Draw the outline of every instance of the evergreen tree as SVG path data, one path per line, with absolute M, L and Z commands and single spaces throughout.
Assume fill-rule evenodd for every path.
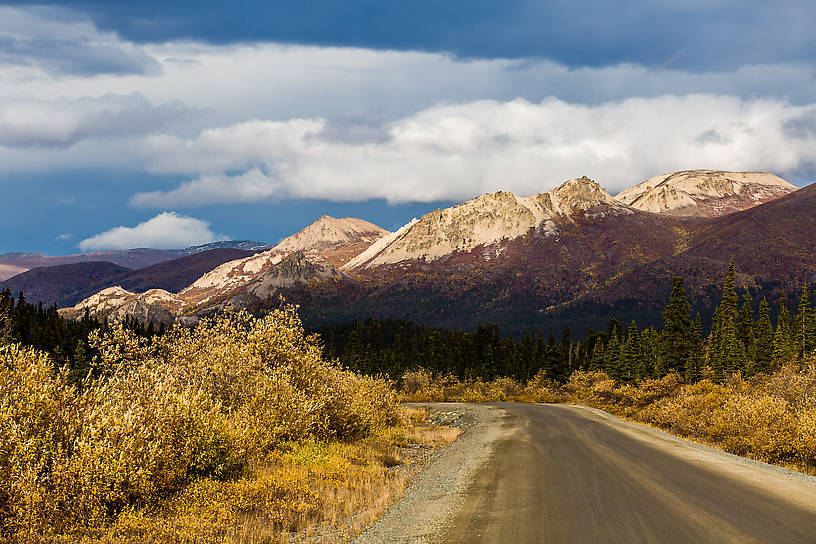
M 605 351 L 604 371 L 611 377 L 620 382 L 623 378 L 622 363 L 621 344 L 616 330 L 613 330 L 610 336 L 608 345 Z
M 590 361 L 589 368 L 591 370 L 602 370 L 605 366 L 605 350 L 604 341 L 602 336 L 598 336 L 595 340 Z
M 701 367 L 703 354 L 702 353 L 702 322 L 700 314 L 698 312 L 692 326 L 692 348 L 688 357 L 685 363 L 685 378 L 687 382 L 691 383 L 700 379 Z
M 661 355 L 662 365 L 661 373 L 673 371 L 683 372 L 685 363 L 691 354 L 693 347 L 693 336 L 692 323 L 690 315 L 690 305 L 687 298 L 682 276 L 672 277 L 672 286 L 669 301 L 663 313 L 664 324 Z
M 712 328 L 712 343 L 711 347 L 712 365 L 716 377 L 721 378 L 735 372 L 745 372 L 747 360 L 746 347 L 739 332 L 738 298 L 735 286 L 735 272 L 733 258 L 729 265 L 723 287 L 723 293 L 720 305 L 715 312 L 715 318 Z
M 800 359 L 806 354 L 810 353 L 812 349 L 810 334 L 812 311 L 808 295 L 809 287 L 805 286 L 802 292 L 796 317 L 792 324 L 792 332 L 795 338 L 797 349 L 797 354 Z
M 787 303 L 786 293 L 783 291 L 780 296 L 779 306 L 780 306 L 774 338 L 774 359 L 779 362 L 785 363 L 795 360 L 797 354 L 795 337 L 793 331 L 792 321 Z
M 771 322 L 770 315 L 769 305 L 766 298 L 763 298 L 759 307 L 759 320 L 757 323 L 755 331 L 755 344 L 753 372 L 761 372 L 768 373 L 771 369 L 771 365 L 774 355 L 774 330 Z
M 746 356 L 749 361 L 753 361 L 755 357 L 755 333 L 754 331 L 755 325 L 753 317 L 753 309 L 750 295 L 746 292 L 743 299 L 743 304 L 740 310 L 738 328 L 738 338 L 743 344 Z
M 814 293 L 814 300 L 810 308 L 810 316 L 806 319 L 805 342 L 805 355 L 811 355 L 816 354 L 816 293 Z M 810 285 L 806 288 L 810 291 Z
M 622 347 L 621 370 L 623 380 L 629 382 L 645 377 L 645 370 L 642 362 L 641 335 L 635 321 L 633 320 L 627 330 L 626 340 Z

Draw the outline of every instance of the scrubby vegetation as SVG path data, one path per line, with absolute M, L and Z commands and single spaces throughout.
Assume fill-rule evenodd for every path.
M 50 355 L 11 343 L 0 346 L 0 531 L 7 540 L 35 541 L 64 538 L 94 541 L 275 541 L 280 535 L 325 523 L 337 523 L 356 510 L 376 508 L 376 497 L 399 492 L 402 482 L 386 467 L 399 462 L 398 443 L 408 440 L 401 428 L 396 394 L 386 381 L 349 372 L 323 359 L 316 337 L 305 335 L 293 307 L 285 307 L 259 320 L 240 313 L 203 322 L 194 329 L 174 328 L 162 336 L 141 337 L 121 327 L 90 333 L 90 347 L 98 353 L 87 375 L 74 384 L 67 366 L 59 366 Z

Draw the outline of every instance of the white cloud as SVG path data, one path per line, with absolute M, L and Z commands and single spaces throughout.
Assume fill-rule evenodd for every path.
M 135 195 L 134 204 L 163 208 L 160 197 L 182 206 L 293 197 L 357 200 L 379 196 L 393 201 L 462 198 L 501 187 L 532 193 L 584 172 L 615 189 L 668 169 L 704 167 L 767 169 L 783 174 L 813 162 L 809 120 L 801 129 L 784 131 L 779 124 L 811 107 L 816 88 L 812 64 L 784 63 L 700 72 L 629 65 L 576 69 L 550 61 L 461 59 L 434 53 L 260 43 L 222 46 L 181 41 L 137 46 L 98 29 L 85 17 L 43 8 L 0 8 L 0 37 L 11 36 L 15 44 L 29 36 L 56 36 L 61 41 L 125 52 L 122 68 L 71 68 L 59 59 L 80 59 L 84 56 L 59 50 L 51 60 L 47 48 L 30 47 L 26 56 L 0 53 L 0 163 L 7 174 L 65 170 L 145 171 L 185 175 L 189 180 L 178 187 Z M 145 54 L 148 68 L 138 68 Z
M 65 148 L 87 138 L 116 137 L 125 137 L 153 132 L 187 116 L 192 112 L 179 101 L 156 106 L 150 103 L 141 95 L 117 95 L 109 94 L 100 97 L 50 100 L 11 99 L 0 101 L 0 146 L 16 148 L 37 147 L 48 147 Z
M 228 239 L 222 235 L 216 234 L 211 230 L 208 222 L 191 217 L 178 215 L 171 212 L 164 212 L 149 220 L 132 227 L 119 226 L 84 240 L 78 244 L 81 250 L 122 249 L 147 247 L 157 249 L 171 249 L 188 247 Z
M 569 178 L 587 174 L 615 192 L 658 173 L 691 168 L 790 172 L 816 161 L 816 106 L 795 106 L 780 100 L 745 100 L 730 96 L 691 95 L 631 99 L 591 106 L 550 99 L 535 104 L 519 98 L 510 102 L 482 101 L 433 107 L 382 126 L 374 140 L 324 138 L 327 121 L 320 119 L 296 119 L 286 122 L 253 121 L 205 131 L 193 139 L 165 136 L 149 139 L 144 153 L 153 158 L 152 167 L 159 172 L 200 174 L 171 191 L 136 194 L 131 203 L 149 207 L 183 207 L 225 202 L 246 202 L 274 197 L 349 200 L 383 198 L 391 202 L 457 200 L 500 189 L 526 194 L 544 191 Z
M 58 241 L 66 241 L 70 240 L 73 236 L 73 234 L 71 233 L 62 233 L 57 236 L 55 240 Z

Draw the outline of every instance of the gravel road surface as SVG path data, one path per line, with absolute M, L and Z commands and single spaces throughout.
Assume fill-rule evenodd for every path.
M 405 498 L 393 506 L 384 517 L 356 540 L 361 543 L 422 542 L 443 543 L 694 543 L 816 543 L 816 478 L 712 450 L 640 425 L 625 422 L 601 411 L 578 406 L 499 403 L 488 405 L 432 405 L 433 409 L 461 415 L 468 424 L 464 436 L 443 450 L 410 486 Z

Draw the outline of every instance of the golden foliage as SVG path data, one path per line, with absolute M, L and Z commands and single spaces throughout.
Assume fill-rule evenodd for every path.
M 370 463 L 365 454 L 357 465 L 338 452 L 320 474 L 283 470 L 282 450 L 304 451 L 291 443 L 328 443 L 333 440 L 357 440 L 376 435 L 400 421 L 396 395 L 387 382 L 354 374 L 322 359 L 317 338 L 305 335 L 294 308 L 284 307 L 259 320 L 241 313 L 203 321 L 194 329 L 175 328 L 165 336 L 146 341 L 121 328 L 91 339 L 102 355 L 94 363 L 97 378 L 87 378 L 79 389 L 70 385 L 65 370 L 55 369 L 46 355 L 16 346 L 0 347 L 0 530 L 3 536 L 30 539 L 102 528 L 118 518 L 117 528 L 137 533 L 147 522 L 154 534 L 160 524 L 144 521 L 172 504 L 176 506 L 154 519 L 192 519 L 202 514 L 202 505 L 214 504 L 201 521 L 208 527 L 224 527 L 225 520 L 235 521 L 252 512 L 265 512 L 274 528 L 292 527 L 323 507 L 314 490 L 315 481 L 327 480 L 336 485 L 362 470 L 378 473 L 363 480 L 385 482 L 383 463 Z

